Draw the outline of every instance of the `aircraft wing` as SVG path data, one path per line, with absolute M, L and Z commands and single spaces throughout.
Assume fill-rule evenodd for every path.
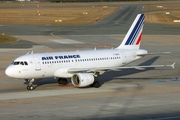
M 70 73 L 75 73 L 84 72 L 91 73 L 101 71 L 105 71 L 114 70 L 114 71 L 126 69 L 132 69 L 132 68 L 140 70 L 144 70 L 146 68 L 151 68 L 166 67 L 172 67 L 174 70 L 175 61 L 173 64 L 169 65 L 157 65 L 143 66 L 137 66 L 123 67 L 106 67 L 92 68 L 71 68 L 67 71 Z

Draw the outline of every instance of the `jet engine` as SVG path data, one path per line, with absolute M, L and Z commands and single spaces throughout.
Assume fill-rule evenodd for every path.
M 71 77 L 71 81 L 74 86 L 81 87 L 85 87 L 89 85 L 93 84 L 94 80 L 95 79 L 93 75 L 89 73 L 78 73 L 76 74 L 75 74 Z

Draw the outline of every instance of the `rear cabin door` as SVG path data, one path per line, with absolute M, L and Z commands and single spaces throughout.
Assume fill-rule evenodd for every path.
M 121 52 L 122 58 L 122 64 L 126 64 L 127 63 L 126 60 L 127 62 L 127 57 L 125 52 Z

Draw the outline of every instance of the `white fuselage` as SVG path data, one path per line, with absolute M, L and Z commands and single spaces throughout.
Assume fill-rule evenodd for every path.
M 133 68 L 137 69 L 141 69 L 147 67 L 161 67 L 165 65 L 151 66 L 145 66 L 137 67 L 139 66 L 125 67 L 121 67 L 142 57 L 143 56 L 149 53 L 145 50 L 139 49 L 140 47 L 145 16 L 144 14 L 138 14 L 124 38 L 122 42 L 118 47 L 114 49 L 90 50 L 66 52 L 60 52 L 42 53 L 28 54 L 21 56 L 14 60 L 12 64 L 7 68 L 5 72 L 8 77 L 27 79 L 29 83 L 27 87 L 28 90 L 34 90 L 33 83 L 35 79 L 54 77 L 58 77 L 58 84 L 66 84 L 68 83 L 66 78 L 70 78 L 71 76 L 71 81 L 73 85 L 78 87 L 93 86 L 97 88 L 100 87 L 100 83 L 98 82 L 97 77 L 107 71 L 112 70 L 117 70 Z
M 115 67 L 122 66 L 129 63 L 141 58 L 140 56 L 136 56 L 137 53 L 147 53 L 147 51 L 145 50 L 138 49 L 134 50 L 110 49 L 104 49 L 100 50 L 90 50 L 82 51 L 62 52 L 41 53 L 29 54 L 21 56 L 14 60 L 14 61 L 6 70 L 6 74 L 11 77 L 15 78 L 30 79 L 36 79 L 43 78 L 56 77 L 67 78 L 72 77 L 73 74 L 68 72 L 68 69 L 73 68 L 88 68 L 109 67 Z M 19 63 L 23 62 L 27 62 L 29 64 L 27 65 L 23 64 L 25 65 L 20 64 L 16 65 L 15 62 L 19 62 Z

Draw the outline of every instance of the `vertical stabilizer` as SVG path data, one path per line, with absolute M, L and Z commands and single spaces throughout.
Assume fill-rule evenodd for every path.
M 116 48 L 117 49 L 139 49 L 142 36 L 142 34 L 144 22 L 145 15 L 143 14 L 138 14 L 130 28 L 122 42 L 121 45 Z

